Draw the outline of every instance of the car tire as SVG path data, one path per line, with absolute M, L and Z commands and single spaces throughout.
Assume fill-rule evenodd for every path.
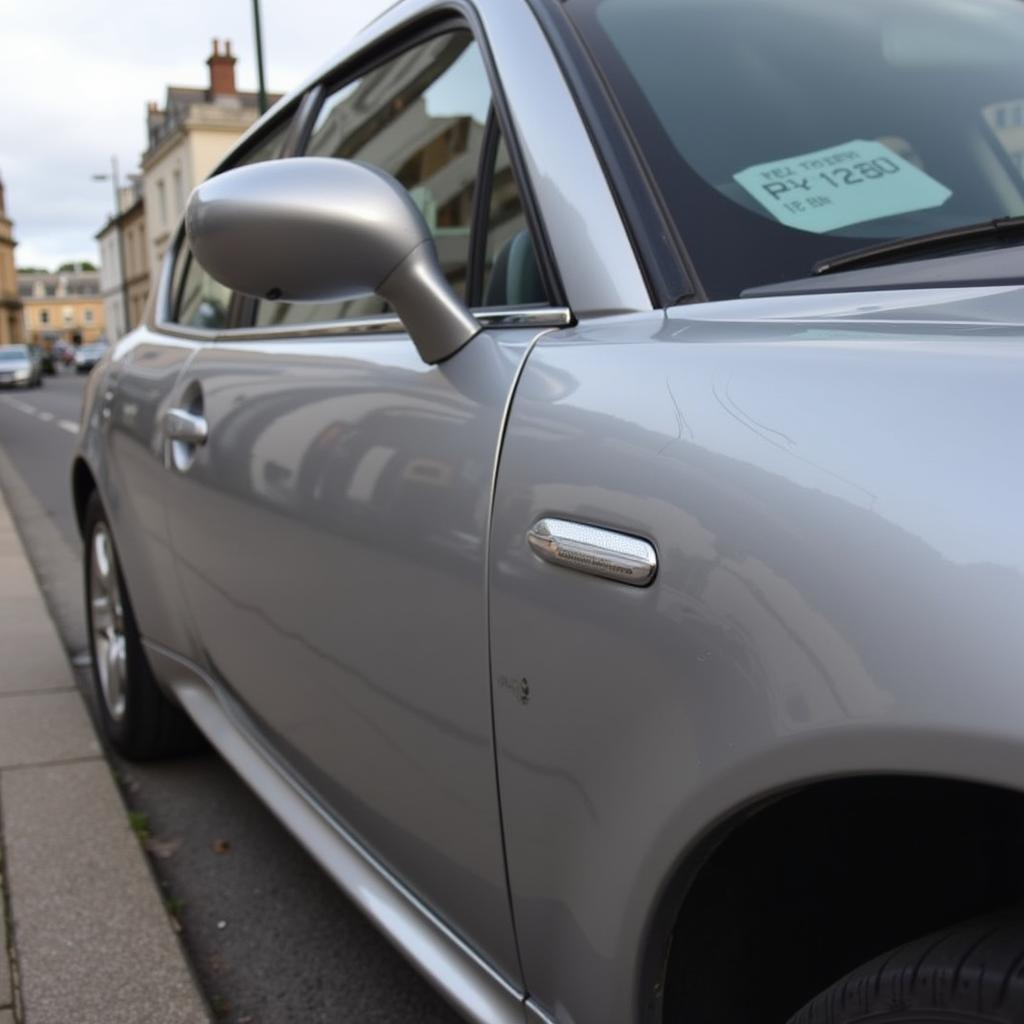
M 86 506 L 84 535 L 85 539 L 84 577 L 88 633 L 99 717 L 106 737 L 114 748 L 125 757 L 134 760 L 147 760 L 193 750 L 202 745 L 200 734 L 186 714 L 161 691 L 153 675 L 143 647 L 117 555 L 111 528 L 97 492 L 93 492 Z
M 1024 1019 L 1024 914 L 1017 912 L 980 919 L 935 933 L 893 950 L 855 969 L 813 999 L 789 1020 L 789 1024 L 932 1024 L 1020 1024 Z

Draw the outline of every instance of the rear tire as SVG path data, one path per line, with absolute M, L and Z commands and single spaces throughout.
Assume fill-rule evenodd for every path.
M 910 1024 L 1020 1024 L 1024 1019 L 1024 916 L 1019 912 L 989 917 L 950 928 L 899 947 L 850 972 L 790 1018 L 789 1024 Z
M 88 499 L 85 515 L 85 595 L 90 648 L 99 714 L 104 732 L 111 745 L 126 758 L 137 760 L 151 759 L 194 749 L 201 743 L 198 731 L 182 710 L 164 695 L 154 678 L 143 648 L 129 597 L 120 568 L 111 529 L 98 494 L 95 490 Z

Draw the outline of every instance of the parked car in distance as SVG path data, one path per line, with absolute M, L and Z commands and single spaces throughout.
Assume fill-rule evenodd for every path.
M 80 374 L 89 373 L 110 347 L 106 341 L 98 341 L 88 344 L 84 344 L 74 351 L 74 360 L 76 372 Z
M 1006 0 L 400 0 L 323 69 L 276 105 L 193 193 L 164 262 L 149 321 L 118 342 L 89 379 L 72 485 L 84 542 L 87 607 L 101 718 L 110 741 L 130 758 L 182 750 L 202 731 L 361 907 L 470 1020 L 524 1024 L 1007 1024 L 1024 1021 L 1024 277 L 1024 3 Z
M 39 387 L 42 383 L 42 368 L 37 353 L 25 344 L 0 345 L 0 387 Z

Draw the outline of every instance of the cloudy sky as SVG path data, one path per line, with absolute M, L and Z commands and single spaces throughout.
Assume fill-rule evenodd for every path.
M 17 264 L 52 267 L 73 259 L 99 260 L 94 236 L 114 207 L 110 182 L 93 182 L 92 174 L 109 172 L 111 156 L 116 154 L 123 174 L 137 169 L 145 141 L 145 110 L 149 99 L 163 104 L 167 84 L 205 86 L 209 75 L 205 64 L 213 38 L 230 39 L 237 57 L 236 78 L 239 89 L 257 89 L 251 0 L 0 0 L 0 177 L 5 185 L 7 214 L 15 222 Z M 391 4 L 391 0 L 261 0 L 267 91 L 284 93 L 330 58 L 356 31 Z

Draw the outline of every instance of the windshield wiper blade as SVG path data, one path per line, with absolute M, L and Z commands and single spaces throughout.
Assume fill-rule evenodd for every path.
M 970 249 L 973 241 L 998 245 L 1024 243 L 1024 215 L 984 221 L 938 232 L 894 240 L 823 259 L 813 265 L 813 274 L 820 275 L 925 256 L 950 254 Z

